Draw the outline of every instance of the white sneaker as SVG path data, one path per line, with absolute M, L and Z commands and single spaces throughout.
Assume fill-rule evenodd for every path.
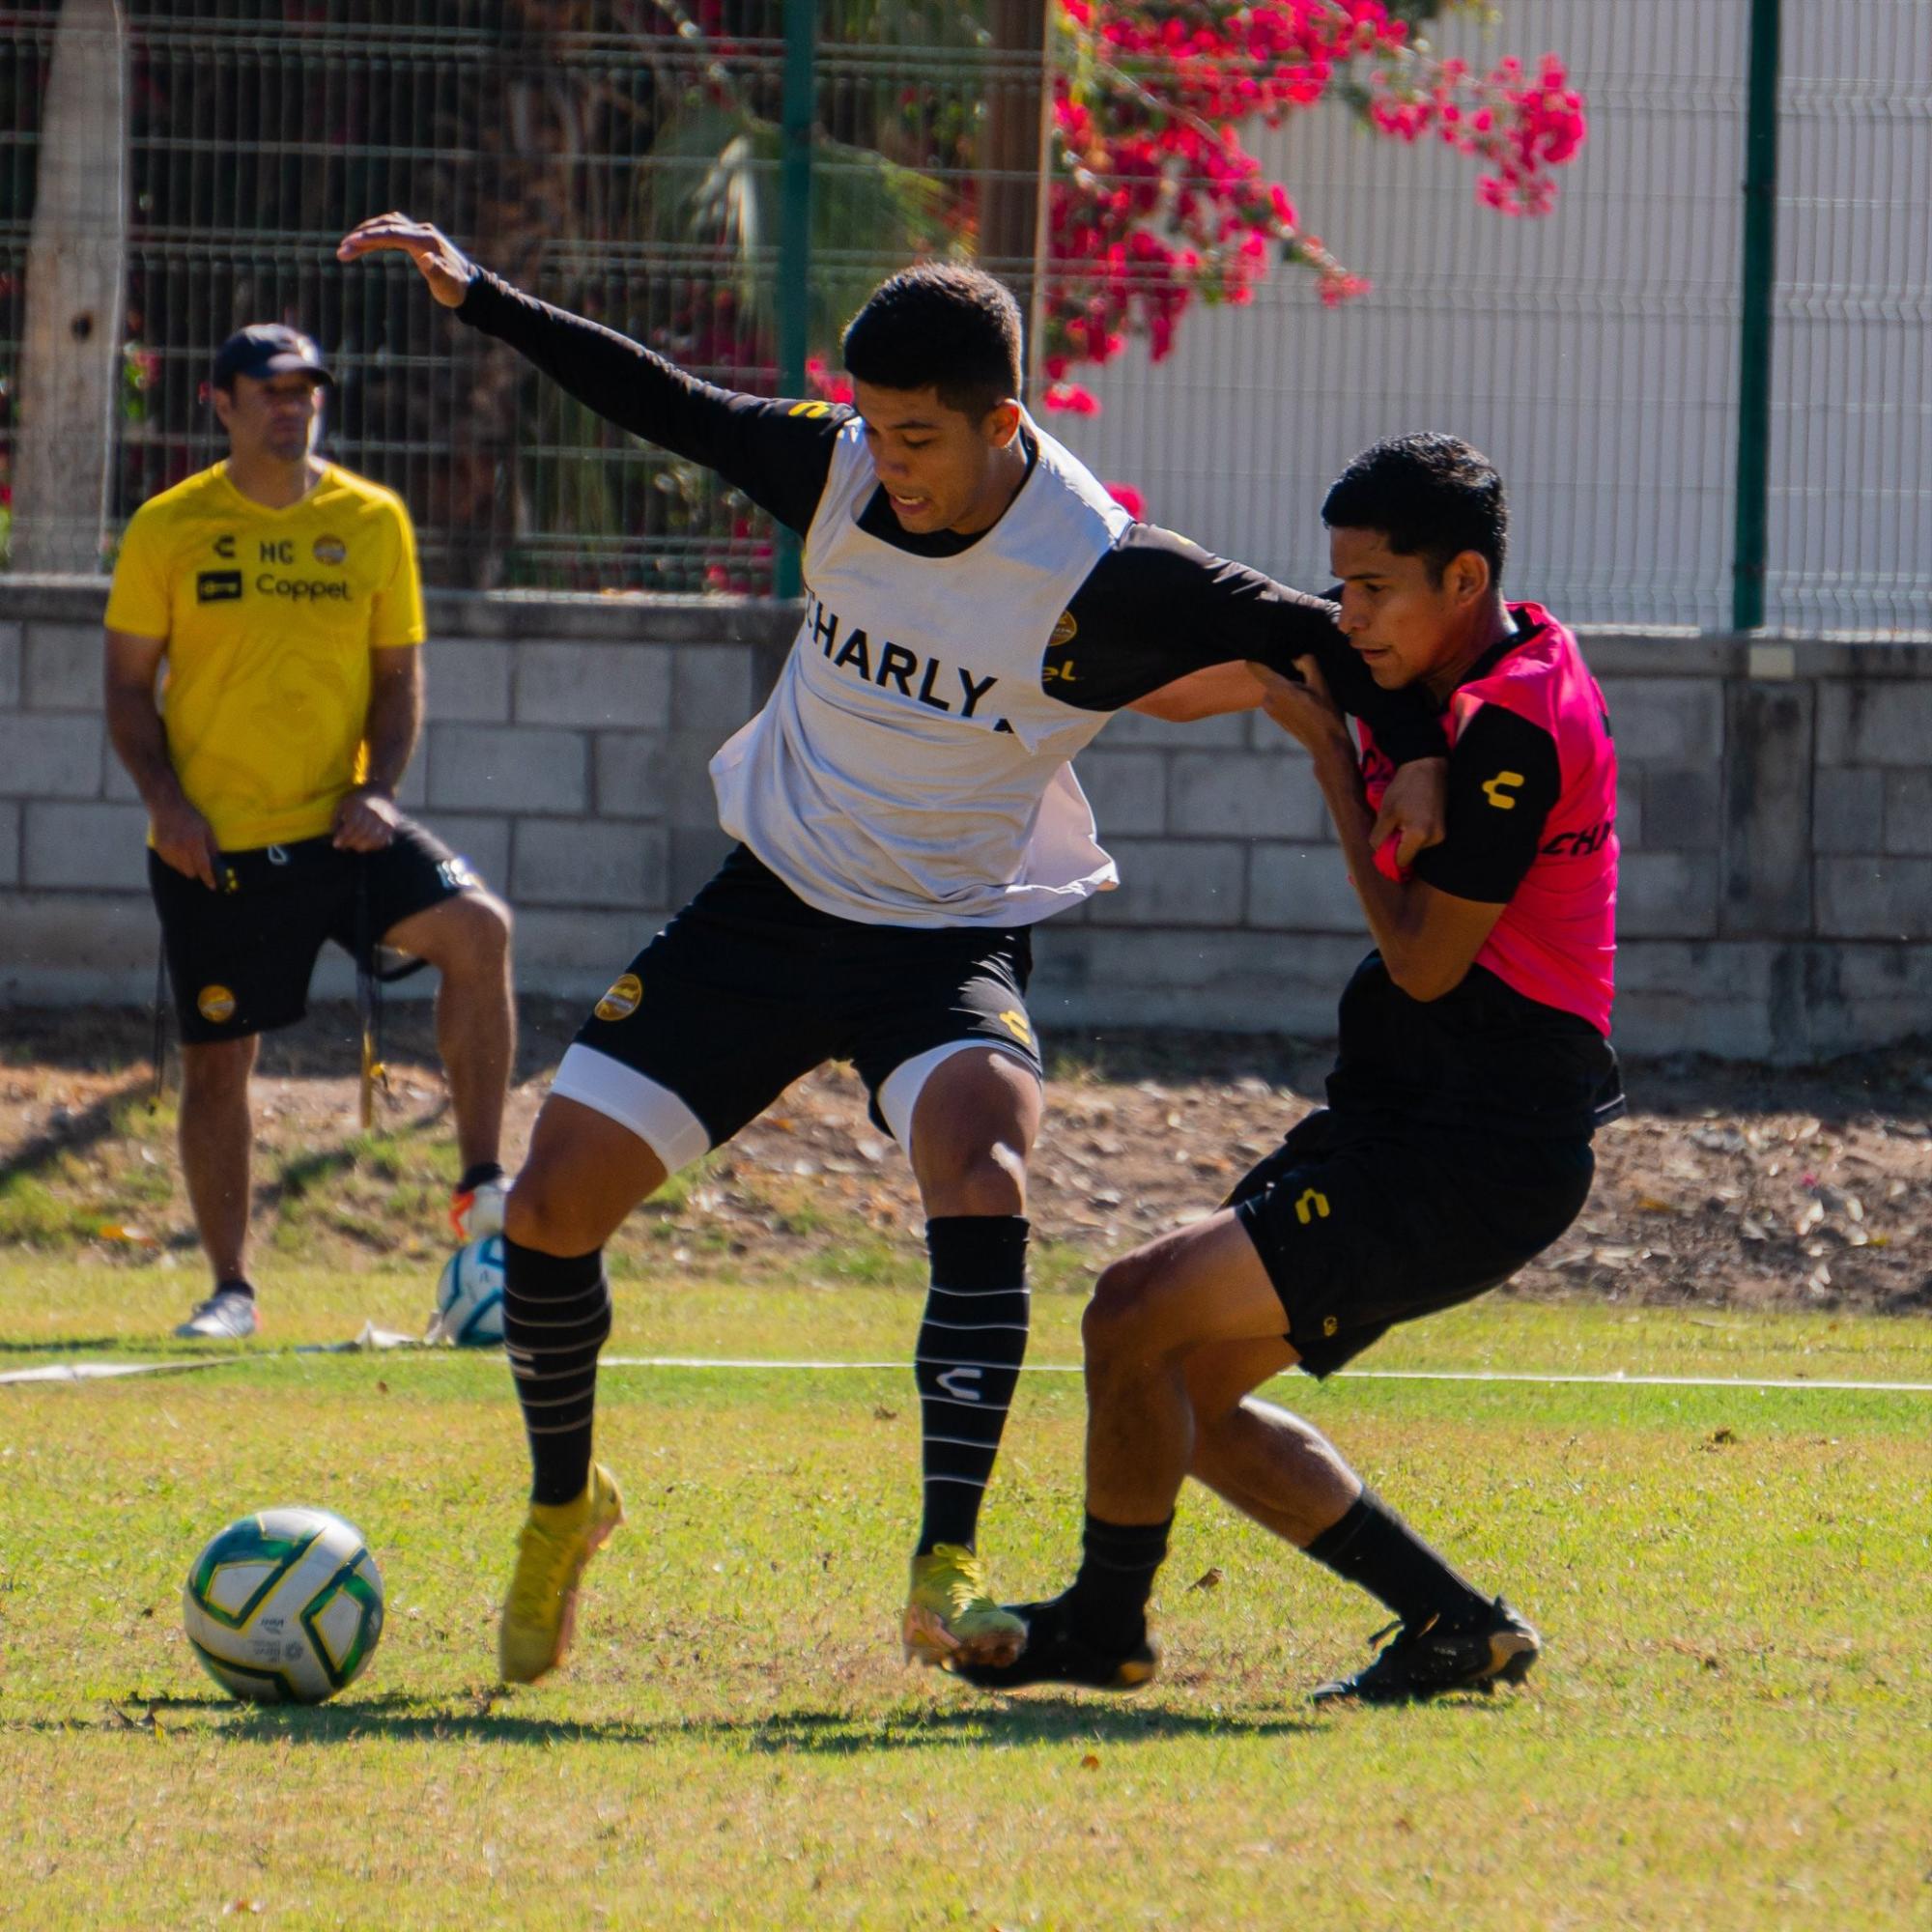
M 464 1243 L 502 1233 L 506 1199 L 511 1183 L 507 1177 L 498 1177 L 481 1183 L 474 1189 L 453 1193 L 450 1208 L 450 1220 L 458 1241 Z
M 196 1339 L 245 1339 L 258 1333 L 260 1323 L 254 1296 L 237 1290 L 220 1288 L 213 1296 L 196 1306 L 189 1319 L 173 1331 L 178 1338 Z

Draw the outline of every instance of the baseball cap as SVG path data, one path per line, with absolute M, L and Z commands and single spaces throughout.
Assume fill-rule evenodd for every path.
M 254 324 L 244 327 L 229 337 L 215 354 L 213 375 L 213 386 L 230 390 L 237 374 L 260 380 L 284 373 L 306 372 L 325 384 L 335 381 L 312 340 L 294 327 L 272 324 Z

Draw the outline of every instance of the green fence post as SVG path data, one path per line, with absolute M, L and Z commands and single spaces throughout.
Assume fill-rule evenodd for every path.
M 778 316 L 781 394 L 804 396 L 810 321 L 810 220 L 815 76 L 816 0 L 784 0 L 785 65 L 783 81 Z M 773 592 L 782 600 L 802 595 L 800 539 L 788 530 L 780 530 L 775 561 Z
M 1781 0 L 1752 0 L 1749 27 L 1740 354 L 1740 386 L 1732 620 L 1735 630 L 1758 629 L 1765 621 L 1768 535 L 1769 462 Z

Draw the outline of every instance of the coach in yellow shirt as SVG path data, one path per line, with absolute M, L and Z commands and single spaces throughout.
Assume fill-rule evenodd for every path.
M 260 1325 L 246 1261 L 251 1129 L 247 1091 L 260 1033 L 300 1019 L 315 960 L 327 938 L 361 957 L 379 941 L 439 968 L 438 1030 L 465 1169 L 453 1211 L 465 1238 L 501 1226 L 499 1130 L 513 1043 L 508 913 L 452 852 L 399 812 L 393 798 L 421 725 L 424 624 L 412 525 L 397 496 L 314 454 L 327 372 L 308 338 L 279 325 L 254 325 L 230 337 L 214 358 L 213 405 L 231 440 L 228 459 L 148 500 L 129 521 L 106 611 L 105 698 L 110 736 L 151 814 L 149 868 L 184 1038 L 181 1158 L 214 1290 L 178 1332 L 205 1337 L 245 1337 Z

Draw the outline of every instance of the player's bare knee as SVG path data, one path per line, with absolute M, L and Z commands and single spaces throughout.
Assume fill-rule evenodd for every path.
M 999 1142 L 922 1151 L 917 1173 L 928 1213 L 966 1216 L 1011 1216 L 1024 1212 L 1026 1193 L 1024 1157 L 1018 1150 Z
M 1138 1256 L 1129 1255 L 1112 1264 L 1101 1273 L 1082 1321 L 1083 1345 L 1089 1362 L 1110 1360 L 1123 1353 L 1144 1354 L 1155 1338 L 1159 1302 L 1157 1269 Z
M 601 1244 L 598 1237 L 579 1238 L 582 1234 L 567 1186 L 541 1170 L 526 1169 L 516 1179 L 504 1206 L 504 1232 L 507 1238 L 519 1246 L 557 1256 L 582 1254 Z
M 478 979 L 499 977 L 508 954 L 511 931 L 511 915 L 508 907 L 494 895 L 482 891 L 470 891 L 443 903 L 441 929 L 435 961 L 444 973 Z
M 498 956 L 507 952 L 514 927 L 514 915 L 506 902 L 495 895 L 483 890 L 477 889 L 465 894 L 463 900 L 474 929 L 477 946 Z

